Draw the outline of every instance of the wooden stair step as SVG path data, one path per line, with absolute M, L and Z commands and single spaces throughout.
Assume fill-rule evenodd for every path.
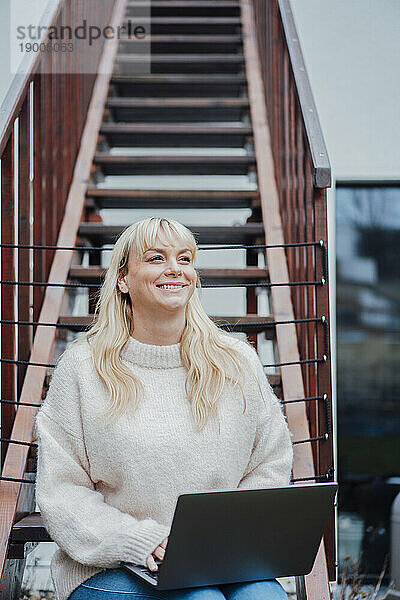
M 257 239 L 264 239 L 264 227 L 263 223 L 247 223 L 242 225 L 228 226 L 187 226 L 193 233 L 200 244 L 208 244 L 208 245 L 252 243 Z M 93 222 L 81 222 L 78 232 L 79 237 L 87 239 L 97 246 L 103 244 L 114 244 L 118 237 L 126 227 L 126 225 L 105 225 L 101 223 Z
M 264 332 L 265 338 L 269 340 L 275 340 L 275 332 L 273 322 L 274 320 L 272 316 L 264 316 L 252 314 L 249 314 L 241 317 L 219 316 L 211 317 L 215 323 L 226 331 L 232 333 L 246 333 L 247 335 L 251 335 Z
M 150 208 L 154 209 L 167 208 L 246 208 L 252 206 L 259 205 L 259 191 L 234 190 L 177 190 L 173 189 L 153 190 L 108 189 L 89 187 L 86 193 L 87 200 L 93 199 L 95 205 L 98 209 L 115 208 Z
M 100 129 L 100 134 L 105 136 L 110 146 L 130 147 L 135 146 L 148 147 L 159 146 L 172 147 L 177 145 L 181 147 L 205 146 L 220 147 L 243 147 L 252 135 L 252 127 L 246 124 L 224 125 L 217 123 L 130 123 L 103 122 Z
M 151 6 L 164 6 L 169 8 L 171 6 L 181 7 L 190 6 L 235 6 L 240 6 L 239 0 L 152 0 Z M 128 0 L 125 7 L 133 7 L 142 6 L 147 7 L 149 4 L 148 0 Z
M 165 98 L 149 97 L 145 98 L 141 97 L 114 97 L 110 96 L 107 100 L 106 105 L 109 108 L 138 108 L 149 107 L 159 109 L 167 104 L 167 108 L 177 108 L 181 109 L 187 107 L 193 109 L 204 108 L 215 108 L 220 107 L 224 109 L 234 107 L 249 107 L 249 101 L 247 97 L 235 98 L 224 97 L 218 98 L 214 97 L 208 98 Z
M 158 62 L 176 63 L 195 62 L 238 63 L 243 63 L 244 58 L 242 53 L 220 53 L 214 54 L 210 53 L 204 54 L 187 53 L 181 54 L 164 53 L 160 54 L 156 53 L 157 54 L 151 54 L 151 61 L 152 65 Z M 143 61 L 143 57 L 137 54 L 125 53 L 118 53 L 116 56 L 116 62 L 139 63 Z
M 208 53 L 212 47 L 213 52 L 233 53 L 242 48 L 242 38 L 240 34 L 202 35 L 187 35 L 183 34 L 163 35 L 155 35 L 151 34 L 142 39 L 121 35 L 119 46 L 119 52 L 143 52 L 143 47 L 150 48 L 152 53 L 173 53 L 171 52 L 179 53 Z
M 238 132 L 245 134 L 252 134 L 252 126 L 245 124 L 225 125 L 210 123 L 205 123 L 201 124 L 195 123 L 144 123 L 124 123 L 104 122 L 101 126 L 101 133 L 128 131 L 128 133 L 134 133 L 138 132 L 151 133 L 157 132 L 164 133 L 174 133 L 179 132 L 188 133 L 217 132 L 225 135 L 234 134 Z
M 11 536 L 11 544 L 17 543 L 17 544 L 29 542 L 48 542 L 52 541 L 44 526 L 41 515 L 40 513 L 35 512 L 25 516 L 13 525 Z
M 110 81 L 118 96 L 153 97 L 211 97 L 230 96 L 237 97 L 246 90 L 247 80 L 243 74 L 216 74 L 212 73 L 206 74 L 150 74 L 144 75 L 121 75 L 113 74 Z
M 121 53 L 117 54 L 114 66 L 114 73 L 123 74 L 135 73 L 139 67 L 148 65 L 151 73 L 226 73 L 236 73 L 243 69 L 244 60 L 243 55 L 238 53 L 232 54 L 226 54 L 222 53 L 216 54 L 185 54 L 171 54 L 169 53 L 159 54 L 151 52 L 147 53 Z
M 236 1 L 226 1 L 222 2 L 207 0 L 198 1 L 188 0 L 152 0 L 151 5 L 148 1 L 129 3 L 126 6 L 126 16 L 134 16 L 147 15 L 150 7 L 152 17 L 161 16 L 175 15 L 188 16 L 236 16 L 240 15 L 240 3 Z
M 238 33 L 241 28 L 241 18 L 237 16 L 232 17 L 222 16 L 213 17 L 207 16 L 182 16 L 173 16 L 151 17 L 145 16 L 140 18 L 140 24 L 145 30 L 150 31 L 154 34 L 193 34 Z M 129 19 L 122 22 L 128 35 L 133 35 L 133 31 L 135 23 L 129 23 Z
M 229 6 L 240 6 L 240 0 L 152 0 L 151 6 L 177 7 L 194 6 L 218 6 L 222 7 Z M 125 7 L 133 7 L 142 6 L 147 7 L 149 4 L 148 0 L 128 0 Z
M 243 120 L 244 114 L 249 114 L 249 105 L 248 98 L 189 98 L 162 98 L 114 97 L 110 96 L 105 105 L 111 112 L 114 122 L 150 122 L 154 121 L 163 122 L 192 122 L 211 121 L 216 122 L 239 121 Z
M 240 0 L 152 0 L 151 6 L 178 7 L 193 6 L 218 6 L 222 7 L 229 6 L 240 6 Z M 125 7 L 138 7 L 142 6 L 146 7 L 150 6 L 148 0 L 128 0 Z
M 273 323 L 273 317 L 269 316 L 263 316 L 251 314 L 242 316 L 209 316 L 218 326 L 224 326 L 224 330 L 231 332 L 242 332 L 248 334 L 253 334 L 259 332 L 264 331 L 267 339 L 274 340 L 274 326 L 270 323 Z M 68 330 L 76 332 L 84 332 L 95 320 L 95 314 L 79 316 L 65 314 L 59 316 L 58 323 L 61 325 L 69 325 Z M 229 326 L 227 329 L 225 326 Z
M 224 16 L 211 16 L 207 15 L 203 16 L 182 16 L 178 15 L 168 16 L 158 16 L 154 17 L 147 14 L 142 17 L 141 21 L 145 24 L 148 22 L 151 23 L 153 32 L 154 34 L 153 25 L 172 25 L 179 24 L 183 25 L 194 24 L 200 24 L 211 25 L 215 24 L 220 25 L 241 25 L 241 18 L 238 16 L 231 17 L 223 15 Z M 124 22 L 125 27 L 129 24 L 126 20 Z M 123 30 L 127 32 L 127 29 Z M 128 30 L 128 36 L 129 34 L 129 28 Z
M 265 281 L 267 278 L 267 271 L 265 268 L 253 267 L 245 268 L 205 268 L 197 270 L 202 282 L 212 283 L 217 282 L 221 283 L 244 282 L 254 282 Z M 88 266 L 74 265 L 70 268 L 69 275 L 69 279 L 73 279 L 85 283 L 101 283 L 107 269 L 101 266 L 94 265 Z
M 177 74 L 157 74 L 150 73 L 146 74 L 124 75 L 111 75 L 111 83 L 125 83 L 123 82 L 138 84 L 151 81 L 158 85 L 165 83 L 172 83 L 177 84 L 182 82 L 193 84 L 198 82 L 201 83 L 211 83 L 215 84 L 220 81 L 224 81 L 228 83 L 234 83 L 239 82 L 246 83 L 247 81 L 246 76 L 242 74 L 195 74 L 191 75 L 175 73 Z
M 94 164 L 100 167 L 104 175 L 141 175 L 152 174 L 156 175 L 173 174 L 248 174 L 250 166 L 255 168 L 255 157 L 251 154 L 244 156 L 228 156 L 218 155 L 214 156 L 190 155 L 153 155 L 145 156 L 117 155 L 104 152 L 97 152 L 94 157 Z
M 193 42 L 205 44 L 205 51 L 212 44 L 224 43 L 233 44 L 231 43 L 237 44 L 242 42 L 242 37 L 240 33 L 232 34 L 208 34 L 200 35 L 195 38 L 191 35 L 187 34 L 158 34 L 150 33 L 147 37 L 139 39 L 133 37 L 122 33 L 120 37 L 120 42 L 136 44 L 161 43 L 179 43 Z

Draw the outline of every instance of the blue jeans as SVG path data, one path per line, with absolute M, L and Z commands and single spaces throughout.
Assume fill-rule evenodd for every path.
M 215 586 L 175 589 L 163 591 L 140 579 L 121 568 L 108 569 L 96 574 L 76 588 L 68 600 L 226 600 L 288 600 L 288 596 L 279 582 L 274 579 L 253 582 L 222 584 Z

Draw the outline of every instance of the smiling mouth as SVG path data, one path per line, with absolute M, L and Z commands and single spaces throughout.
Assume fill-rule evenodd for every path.
M 174 291 L 178 291 L 184 288 L 185 287 L 187 287 L 187 284 L 160 284 L 155 287 L 158 287 L 160 289 Z

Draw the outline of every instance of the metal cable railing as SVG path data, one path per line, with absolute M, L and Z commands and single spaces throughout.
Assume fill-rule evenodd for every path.
M 287 362 L 279 362 L 262 365 L 266 368 L 270 368 L 324 362 L 328 361 L 328 323 L 326 318 L 323 314 L 321 317 L 311 317 L 298 319 L 266 321 L 256 322 L 257 327 L 269 328 L 280 325 L 294 324 L 320 323 L 324 326 L 325 336 L 325 345 L 326 353 L 321 357 L 316 357 Z M 272 245 L 262 244 L 244 244 L 209 246 L 205 247 L 200 246 L 198 250 L 211 250 L 234 249 L 258 250 L 272 248 L 312 246 L 321 249 L 324 255 L 322 265 L 326 265 L 326 250 L 324 242 L 321 240 L 317 242 L 277 244 Z M 327 277 L 327 269 L 323 269 L 323 276 L 320 281 L 282 282 L 273 283 L 267 282 L 248 283 L 204 284 L 201 287 L 225 287 L 229 288 L 246 287 L 262 287 L 308 285 L 324 285 Z M 318 441 L 327 439 L 331 433 L 328 398 L 327 393 L 322 396 L 283 401 L 282 404 L 295 402 L 324 401 L 327 415 L 328 429 L 326 434 L 295 441 L 292 444 L 299 444 Z M 25 248 L 47 250 L 82 250 L 87 251 L 112 250 L 113 248 L 86 246 L 64 246 L 0 244 L 0 248 Z M 73 288 L 83 288 L 94 287 L 99 288 L 99 284 L 87 283 L 76 284 L 66 283 L 6 281 L 0 281 L 0 284 Z M 44 326 L 64 328 L 76 327 L 76 323 L 43 323 L 39 321 L 27 321 L 0 319 L 0 323 L 20 326 Z M 49 368 L 55 368 L 56 364 L 43 363 L 14 359 L 10 359 L 1 357 L 0 362 L 13 363 L 17 365 L 34 366 Z M 36 448 L 38 444 L 2 437 L 0 442 L 13 443 Z M 21 406 L 38 407 L 38 404 L 30 403 L 21 403 L 17 401 L 2 399 L 0 403 L 13 404 L 17 407 Z M 217 324 L 220 328 L 234 331 L 235 323 Z M 325 479 L 327 474 L 308 478 L 295 479 L 291 481 L 302 481 L 310 479 Z M 6 481 L 16 481 L 34 483 L 28 480 L 0 477 Z M 255 322 L 241 323 L 240 325 L 254 326 Z

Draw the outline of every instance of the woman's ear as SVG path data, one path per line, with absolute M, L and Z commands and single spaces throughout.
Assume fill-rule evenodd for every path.
M 125 276 L 118 280 L 118 286 L 121 292 L 124 293 L 128 293 L 128 287 L 126 283 L 126 276 Z

